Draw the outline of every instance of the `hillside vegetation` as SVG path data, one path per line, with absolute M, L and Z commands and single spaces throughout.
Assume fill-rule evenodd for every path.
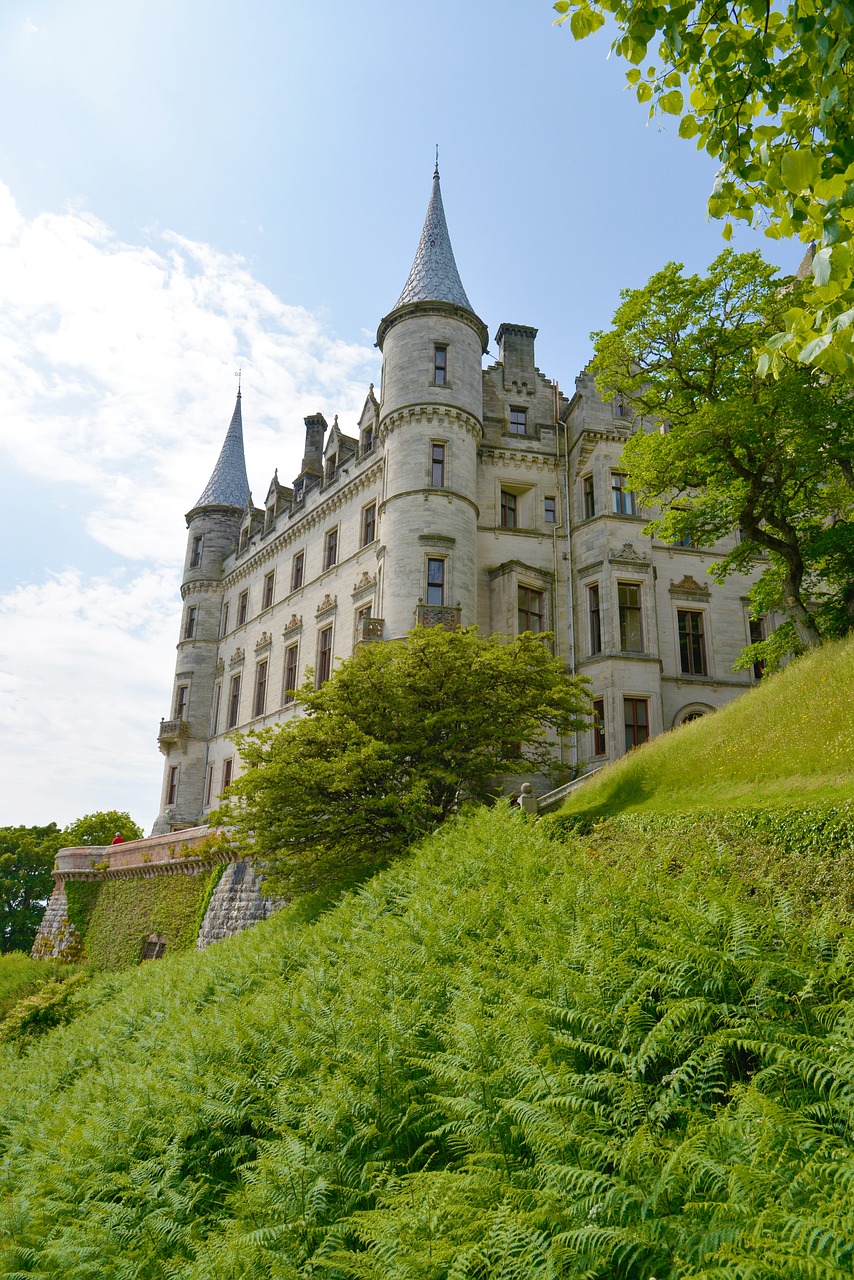
M 661 811 L 707 807 L 840 803 L 854 799 L 854 636 L 844 641 L 822 647 L 790 665 L 721 710 L 654 739 L 595 776 L 570 798 L 562 812 L 600 816 L 630 810 Z
M 854 942 L 843 886 L 854 882 L 854 837 L 825 852 L 825 878 L 796 878 L 800 860 L 761 839 L 682 814 L 651 831 L 609 821 L 585 836 L 499 807 L 454 819 L 405 859 L 314 920 L 310 901 L 295 905 L 229 943 L 92 980 L 74 993 L 76 1017 L 34 1043 L 0 1046 L 0 1276 L 82 1280 L 537 1280 L 848 1280 L 854 1267 Z

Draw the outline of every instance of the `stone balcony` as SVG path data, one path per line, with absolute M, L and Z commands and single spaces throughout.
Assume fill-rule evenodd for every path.
M 373 617 L 366 617 L 359 620 L 357 630 L 356 643 L 368 643 L 377 641 L 381 641 L 384 637 L 384 619 Z
M 448 629 L 454 629 L 460 626 L 461 618 L 461 607 L 430 605 L 419 603 L 416 609 L 416 626 L 431 627 L 439 626 Z
M 158 745 L 161 751 L 165 753 L 170 746 L 177 745 L 186 750 L 186 744 L 189 733 L 189 724 L 183 720 L 169 720 L 161 719 L 158 734 Z
M 170 873 L 193 873 L 203 866 L 214 862 L 231 860 L 225 839 L 220 847 L 198 849 L 214 833 L 210 827 L 197 827 L 107 846 L 85 846 L 64 848 L 57 852 L 53 874 L 57 881 L 99 879 Z

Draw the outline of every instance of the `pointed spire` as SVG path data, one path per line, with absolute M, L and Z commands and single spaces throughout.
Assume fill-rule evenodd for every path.
M 241 392 L 238 388 L 234 412 L 218 459 L 208 483 L 196 504 L 196 508 L 211 506 L 228 506 L 244 510 L 250 495 L 244 454 L 241 403 Z
M 410 303 L 425 301 L 444 301 L 460 306 L 469 311 L 473 310 L 463 287 L 456 264 L 447 227 L 441 194 L 437 154 L 432 189 L 420 242 L 407 281 L 394 309 Z

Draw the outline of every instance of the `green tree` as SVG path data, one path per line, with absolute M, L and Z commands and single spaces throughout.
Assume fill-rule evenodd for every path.
M 777 328 L 781 313 L 797 295 L 756 253 L 739 255 L 726 251 L 712 265 L 707 276 L 684 276 L 681 265 L 670 263 L 641 289 L 624 291 L 610 332 L 594 334 L 596 380 L 606 397 L 618 392 L 630 398 L 638 412 L 662 425 L 659 431 L 637 431 L 622 453 L 630 484 L 647 504 L 658 504 L 664 512 L 648 529 L 670 543 L 688 537 L 698 545 L 710 545 L 738 527 L 743 539 L 712 570 L 718 578 L 753 567 L 757 551 L 767 554 L 769 564 L 753 594 L 755 613 L 782 608 L 789 614 L 800 647 L 821 643 L 821 633 L 838 635 L 854 624 L 854 406 L 849 381 L 796 361 L 781 359 L 777 379 L 763 379 L 756 370 L 755 350 Z M 776 650 L 793 647 L 791 634 L 776 639 Z M 822 602 L 817 617 L 806 607 L 809 600 Z
M 126 811 L 101 811 L 76 819 L 63 830 L 63 844 L 68 847 L 79 846 L 98 846 L 109 845 L 116 834 L 120 835 L 126 840 L 135 840 L 143 837 L 143 831 Z
M 0 827 L 0 949 L 3 953 L 30 950 L 47 900 L 53 889 L 52 870 L 56 853 L 63 843 L 62 834 L 54 822 L 44 826 Z
M 569 676 L 562 661 L 553 657 L 543 637 L 525 633 L 511 641 L 479 638 L 475 629 L 416 628 L 406 640 L 371 645 L 348 660 L 317 690 L 309 682 L 295 695 L 306 713 L 284 724 L 234 737 L 246 768 L 230 790 L 226 804 L 210 819 L 234 827 L 246 851 L 268 862 L 270 885 L 280 892 L 292 893 L 361 877 L 402 854 L 414 841 L 444 821 L 459 804 L 485 801 L 499 789 L 501 774 L 552 770 L 555 762 L 546 735 L 564 735 L 584 725 L 588 701 L 581 682 Z
M 610 15 L 617 27 L 611 49 L 632 64 L 626 78 L 652 117 L 657 111 L 679 118 L 679 134 L 716 158 L 721 166 L 709 201 L 710 215 L 725 218 L 724 237 L 729 238 L 736 218 L 762 225 L 770 238 L 796 238 L 817 246 L 807 290 L 782 311 L 776 332 L 766 337 L 767 362 L 777 368 L 783 353 L 838 374 L 854 368 L 854 47 L 854 6 L 846 0 L 746 0 L 654 3 L 641 0 L 560 0 L 553 6 L 578 40 L 599 29 Z

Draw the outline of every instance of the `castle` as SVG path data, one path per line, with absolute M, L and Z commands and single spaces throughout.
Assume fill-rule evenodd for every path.
M 535 365 L 536 328 L 503 322 L 497 330 L 498 361 L 483 367 L 489 334 L 463 289 L 446 225 L 437 167 L 420 242 L 402 293 L 377 330 L 383 373 L 379 395 L 370 387 L 358 422 L 348 431 L 316 414 L 305 419 L 305 447 L 299 474 L 288 487 L 273 476 L 262 508 L 252 503 L 244 458 L 241 393 L 210 481 L 187 516 L 188 538 L 182 586 L 183 611 L 171 712 L 160 724 L 159 745 L 165 757 L 161 806 L 153 836 L 200 825 L 241 767 L 231 734 L 280 722 L 294 713 L 293 693 L 311 667 L 318 683 L 360 645 L 402 637 L 415 625 L 478 625 L 483 633 L 553 632 L 555 650 L 575 672 L 590 678 L 594 714 L 591 729 L 555 746 L 568 770 L 605 763 L 667 728 L 717 708 L 745 690 L 756 676 L 731 670 L 739 651 L 762 632 L 748 617 L 745 595 L 754 578 L 736 576 L 714 585 L 706 573 L 731 547 L 666 546 L 642 535 L 643 516 L 619 466 L 622 446 L 636 425 L 630 404 L 600 399 L 589 371 L 581 374 L 569 399 Z

